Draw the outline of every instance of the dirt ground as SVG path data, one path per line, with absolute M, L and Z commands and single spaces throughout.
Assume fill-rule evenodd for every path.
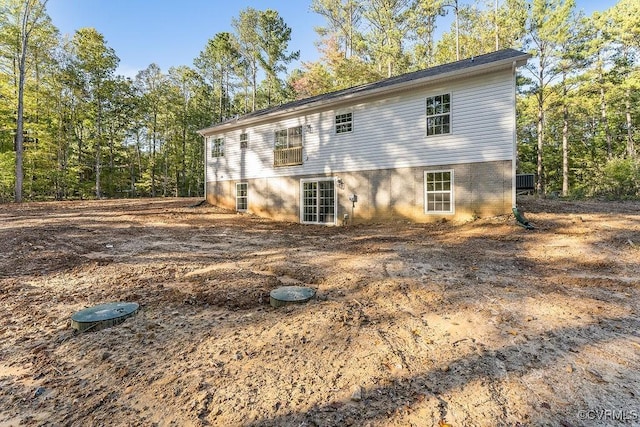
M 536 230 L 516 226 L 512 216 L 485 218 L 462 224 L 380 224 L 328 227 L 278 223 L 209 206 L 195 206 L 197 199 L 162 199 L 35 203 L 0 205 L 0 426 L 207 426 L 542 426 L 640 425 L 640 203 L 570 202 L 529 198 L 518 201 Z M 72 330 L 69 316 L 84 308 L 117 300 L 140 303 L 139 314 L 112 328 L 82 333 Z M 308 303 L 273 309 L 269 304 L 269 292 L 278 286 L 298 284 L 316 288 L 317 296 Z

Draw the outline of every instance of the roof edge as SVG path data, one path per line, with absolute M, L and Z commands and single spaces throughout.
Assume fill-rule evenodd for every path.
M 531 54 L 510 49 L 497 52 L 513 51 L 521 54 L 473 66 L 464 67 L 441 73 L 416 78 L 376 87 L 379 83 L 394 79 L 392 78 L 338 91 L 331 94 L 320 95 L 316 97 L 308 98 L 308 102 L 303 102 L 306 100 L 293 101 L 278 107 L 273 107 L 273 111 L 264 113 L 254 117 L 241 117 L 217 124 L 197 131 L 202 136 L 207 136 L 222 131 L 229 131 L 241 126 L 245 126 L 267 121 L 279 117 L 285 117 L 302 112 L 316 110 L 326 106 L 357 100 L 364 100 L 384 94 L 404 91 L 409 87 L 450 80 L 467 75 L 471 76 L 483 74 L 490 71 L 523 66 L 531 58 Z M 467 59 L 443 65 L 453 65 L 470 61 L 474 63 L 476 56 Z

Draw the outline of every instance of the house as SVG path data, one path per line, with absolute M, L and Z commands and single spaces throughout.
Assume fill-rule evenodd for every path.
M 516 188 L 515 160 L 516 156 L 516 69 L 526 63 L 531 55 L 515 50 L 507 49 L 331 93 L 292 102 L 231 119 L 199 131 L 205 141 L 205 166 L 206 199 L 213 204 L 280 220 L 298 221 L 307 224 L 341 225 L 347 223 L 398 220 L 425 222 L 446 219 L 466 220 L 473 217 L 506 214 L 515 206 Z

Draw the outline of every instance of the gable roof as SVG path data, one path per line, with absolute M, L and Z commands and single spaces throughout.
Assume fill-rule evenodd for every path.
M 417 84 L 422 84 L 469 75 L 474 75 L 494 70 L 524 65 L 531 55 L 514 49 L 505 49 L 498 51 L 401 75 L 325 94 L 315 96 L 260 110 L 241 116 L 229 119 L 199 131 L 201 135 L 209 135 L 219 131 L 229 130 L 273 118 L 327 106 L 340 102 L 360 100 L 369 97 L 406 89 Z

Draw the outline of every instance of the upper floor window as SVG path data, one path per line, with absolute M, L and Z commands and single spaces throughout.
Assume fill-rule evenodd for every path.
M 240 134 L 240 147 L 241 149 L 245 149 L 248 148 L 248 139 L 249 141 L 248 135 L 247 133 L 244 133 Z
M 335 119 L 335 130 L 336 134 L 347 133 L 353 131 L 353 116 L 352 112 L 345 112 L 343 113 L 336 114 Z
M 451 107 L 450 98 L 450 94 L 444 94 L 426 98 L 426 105 L 427 135 L 437 135 L 450 133 L 450 113 Z
M 287 128 L 275 131 L 274 158 L 274 166 L 291 166 L 304 164 L 302 155 L 303 151 L 302 141 L 303 143 L 302 130 L 302 126 Z
M 287 129 L 283 129 L 275 131 L 275 150 L 284 149 L 298 147 L 302 147 L 302 126 L 298 126 L 296 127 L 292 127 Z
M 218 137 L 220 138 L 215 138 L 212 140 L 211 149 L 211 156 L 214 157 L 223 157 L 224 155 L 224 137 Z

